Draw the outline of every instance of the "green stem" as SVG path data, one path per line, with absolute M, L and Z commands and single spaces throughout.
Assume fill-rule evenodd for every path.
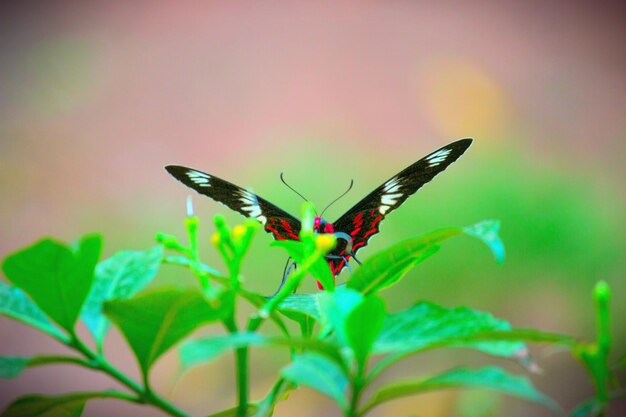
M 249 389 L 248 360 L 248 347 L 240 347 L 235 350 L 236 382 L 237 386 L 238 398 L 237 417 L 246 417 L 248 408 Z M 224 324 L 229 333 L 237 333 L 239 330 L 234 318 L 234 311 L 232 316 L 224 320 Z
M 106 373 L 138 395 L 133 401 L 143 403 L 150 404 L 175 417 L 192 417 L 150 390 L 145 388 L 113 366 L 103 357 L 95 353 L 80 340 L 76 334 L 71 334 L 71 340 L 68 345 L 84 355 L 90 361 L 81 363 L 95 370 Z M 71 362 L 79 363 L 77 360 Z
M 350 406 L 348 410 L 346 410 L 346 417 L 358 417 L 359 415 L 358 408 L 358 404 L 360 399 L 361 393 L 361 386 L 356 380 L 353 384 L 352 394 L 351 397 Z

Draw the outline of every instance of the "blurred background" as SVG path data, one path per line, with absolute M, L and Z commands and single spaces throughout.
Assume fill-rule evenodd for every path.
M 614 290 L 615 336 L 619 353 L 626 349 L 625 170 L 626 136 L 626 7 L 621 2 L 314 2 L 137 2 L 41 3 L 36 6 L 0 6 L 0 252 L 3 256 L 46 235 L 70 242 L 93 230 L 105 234 L 105 257 L 123 249 L 151 248 L 156 231 L 184 235 L 185 198 L 190 192 L 164 172 L 164 164 L 189 165 L 249 188 L 297 216 L 302 201 L 278 181 L 282 171 L 289 183 L 322 208 L 355 180 L 354 189 L 326 213 L 331 222 L 386 179 L 431 151 L 461 137 L 475 137 L 474 145 L 462 158 L 385 220 L 380 234 L 360 254 L 361 259 L 397 241 L 440 227 L 466 225 L 485 219 L 500 218 L 508 258 L 502 267 L 495 264 L 487 249 L 475 240 L 459 237 L 385 293 L 388 311 L 398 311 L 424 298 L 449 307 L 462 305 L 491 312 L 519 327 L 532 327 L 590 338 L 595 334 L 591 291 L 596 280 L 607 280 Z M 174 351 L 161 359 L 152 376 L 156 390 L 198 417 L 230 406 L 235 402 L 232 360 L 229 356 L 182 374 Z M 485 391 L 447 391 L 393 402 L 374 411 L 371 416 L 546 416 L 550 413 L 538 406 Z M 17 380 L 0 381 L 0 409 L 21 393 L 48 393 L 117 387 L 110 379 L 78 368 L 30 369 Z M 530 376 L 538 387 L 569 409 L 594 392 L 580 366 L 565 353 L 535 346 L 531 349 L 544 373 Z M 270 294 L 279 283 L 285 258 L 281 251 L 268 247 L 271 236 L 259 233 L 244 272 L 249 287 Z M 494 361 L 471 351 L 430 352 L 386 373 L 386 380 L 427 375 L 458 364 L 480 365 Z M 0 355 L 64 351 L 39 333 L 4 318 L 0 320 Z M 275 416 L 339 415 L 331 400 L 304 388 L 279 405 Z M 288 354 L 256 350 L 252 355 L 253 398 L 264 396 Z M 203 222 L 204 258 L 211 266 L 223 267 L 208 242 L 213 214 L 223 212 L 232 224 L 243 218 L 210 200 L 194 195 L 196 209 Z M 159 416 L 159 411 L 117 402 L 91 401 L 84 415 Z M 137 376 L 134 361 L 119 333 L 112 332 L 105 348 L 112 361 Z M 165 266 L 154 284 L 196 285 L 191 275 Z M 615 404 L 610 415 L 626 414 L 624 402 Z M 303 291 L 315 291 L 312 281 Z

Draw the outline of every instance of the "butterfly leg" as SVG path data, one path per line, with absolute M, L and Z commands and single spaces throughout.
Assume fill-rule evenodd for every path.
M 287 278 L 291 272 L 292 268 L 297 270 L 297 266 L 295 262 L 291 262 L 291 257 L 288 257 L 285 265 L 282 278 L 280 283 L 275 293 L 268 297 L 266 298 L 272 298 L 278 294 L 278 293 L 282 288 L 285 283 Z
M 345 264 L 351 274 L 353 272 L 352 270 L 347 256 L 338 255 L 328 255 L 327 254 L 326 259 L 342 259 L 345 263 Z M 361 262 L 357 260 L 357 262 L 360 266 L 361 264 Z M 349 255 L 348 256 L 352 256 L 354 259 L 354 256 L 353 255 Z

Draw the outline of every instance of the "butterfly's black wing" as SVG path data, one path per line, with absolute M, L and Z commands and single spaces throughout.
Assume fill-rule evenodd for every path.
M 334 274 L 338 274 L 345 266 L 347 259 L 361 248 L 367 245 L 369 239 L 378 232 L 381 220 L 388 214 L 404 203 L 404 201 L 460 157 L 469 147 L 472 142 L 472 138 L 465 138 L 449 144 L 431 153 L 408 167 L 384 183 L 369 194 L 343 215 L 333 224 L 335 232 L 343 232 L 351 237 L 351 246 L 343 239 L 338 239 L 336 248 L 330 253 L 337 257 L 328 261 Z
M 300 221 L 291 215 L 264 199 L 253 193 L 222 179 L 195 169 L 181 166 L 169 165 L 164 168 L 178 180 L 199 193 L 209 197 L 246 216 L 256 219 L 262 223 L 266 231 L 273 234 L 274 238 L 278 240 L 299 240 Z

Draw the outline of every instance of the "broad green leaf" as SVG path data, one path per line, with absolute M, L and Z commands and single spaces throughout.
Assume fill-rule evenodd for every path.
M 352 275 L 347 283 L 348 287 L 352 288 L 366 294 L 379 291 L 397 282 L 412 268 L 439 250 L 439 244 L 448 239 L 463 233 L 481 240 L 491 249 L 498 262 L 502 262 L 504 258 L 504 247 L 497 233 L 499 228 L 499 222 L 490 220 L 463 228 L 446 228 L 400 242 L 369 257 Z
M 135 354 L 145 376 L 158 357 L 202 324 L 224 318 L 232 312 L 233 294 L 229 292 L 222 293 L 220 298 L 210 304 L 200 291 L 193 289 L 183 289 L 170 287 L 144 292 L 131 299 L 105 302 L 104 307 L 104 312 L 122 332 Z
M 56 327 L 50 321 L 37 305 L 32 302 L 21 289 L 0 282 L 0 314 L 22 322 L 38 329 L 50 335 L 59 339 L 64 339 L 65 337 L 61 331 Z
M 80 417 L 87 401 L 94 398 L 107 397 L 106 393 L 76 393 L 60 396 L 50 397 L 38 395 L 28 395 L 19 398 L 9 405 L 2 413 L 0 417 Z
M 422 236 L 402 241 L 369 257 L 360 267 L 356 269 L 347 282 L 348 287 L 366 294 L 377 292 L 397 282 L 413 267 L 435 253 L 438 249 L 438 244 L 447 239 L 460 234 L 462 229 L 451 228 L 432 232 Z
M 561 412 L 560 406 L 551 399 L 536 389 L 526 378 L 508 373 L 498 367 L 487 367 L 479 369 L 471 369 L 459 368 L 425 379 L 396 383 L 384 387 L 374 394 L 364 409 L 369 410 L 375 406 L 387 401 L 412 395 L 438 390 L 454 388 L 487 388 L 542 404 L 557 413 Z
M 100 235 L 89 235 L 82 238 L 75 249 L 50 239 L 44 239 L 29 247 L 7 257 L 2 266 L 8 279 L 14 284 L 26 292 L 35 303 L 54 321 L 67 331 L 71 332 L 92 284 L 94 277 L 94 270 L 101 251 L 102 241 Z
M 339 354 L 336 346 L 326 341 L 309 338 L 297 338 L 277 336 L 278 337 L 266 337 L 258 333 L 246 332 L 212 336 L 186 342 L 181 347 L 179 351 L 179 355 L 183 368 L 187 369 L 198 364 L 209 362 L 218 356 L 228 351 L 243 347 L 258 346 L 267 347 L 296 348 L 310 351 L 314 351 L 340 363 L 342 359 Z
M 257 333 L 233 333 L 231 334 L 208 337 L 188 342 L 182 345 L 179 351 L 179 355 L 183 368 L 186 369 L 198 364 L 207 362 L 227 351 L 242 347 L 246 347 L 252 345 L 259 345 L 268 343 L 268 339 Z
M 317 320 L 320 320 L 320 294 L 324 293 L 317 293 L 315 294 L 292 294 L 285 298 L 279 305 L 278 309 L 281 311 L 292 311 L 305 314 Z
M 493 254 L 496 260 L 500 264 L 504 262 L 505 254 L 505 250 L 504 245 L 498 234 L 500 227 L 500 222 L 496 220 L 485 220 L 485 221 L 463 228 L 463 232 L 468 235 L 479 239 L 487 245 Z
M 360 293 L 349 288 L 342 287 L 333 292 L 325 292 L 320 295 L 320 303 L 322 318 L 322 323 L 324 327 L 323 334 L 333 329 L 339 341 L 343 346 L 350 346 L 346 332 L 346 322 L 348 317 L 363 300 L 364 296 Z
M 110 324 L 102 312 L 103 303 L 110 300 L 130 298 L 149 284 L 157 273 L 162 260 L 163 252 L 162 246 L 157 246 L 147 251 L 122 251 L 99 263 L 96 268 L 94 283 L 83 307 L 81 317 L 92 334 L 98 346 L 101 347 Z
M 345 330 L 348 342 L 354 353 L 357 361 L 359 365 L 362 369 L 378 335 L 382 328 L 385 317 L 385 307 L 382 299 L 375 295 L 371 295 L 364 298 L 362 302 L 349 314 L 345 323 Z
M 293 362 L 281 371 L 281 375 L 286 379 L 296 384 L 307 386 L 320 392 L 330 397 L 344 410 L 347 408 L 346 392 L 348 385 L 348 378 L 335 363 L 320 355 L 313 353 L 304 353 L 304 354 L 296 356 Z
M 307 253 L 306 246 L 303 242 L 291 240 L 276 240 L 271 243 L 271 246 L 284 248 L 292 259 L 301 267 L 307 260 L 307 257 L 312 254 Z M 327 261 L 323 258 L 319 258 L 309 268 L 308 272 L 322 284 L 324 288 L 329 289 L 334 288 L 334 278 Z
M 421 302 L 406 310 L 388 315 L 384 323 L 383 328 L 374 346 L 375 353 L 385 353 L 420 350 L 436 346 L 467 346 L 494 355 L 521 358 L 527 356 L 527 349 L 524 343 L 517 341 L 466 340 L 469 336 L 494 331 L 507 331 L 512 328 L 508 322 L 494 317 L 490 314 L 463 307 L 448 309 L 429 302 Z
M 208 416 L 206 417 L 239 417 L 238 411 L 238 407 L 234 407 Z M 254 416 L 257 411 L 258 407 L 256 404 L 248 404 L 247 409 L 245 415 L 246 417 L 250 417 Z
M 8 379 L 17 377 L 25 369 L 26 369 L 29 363 L 29 358 L 24 357 L 12 356 L 0 356 L 0 378 L 4 378 Z

